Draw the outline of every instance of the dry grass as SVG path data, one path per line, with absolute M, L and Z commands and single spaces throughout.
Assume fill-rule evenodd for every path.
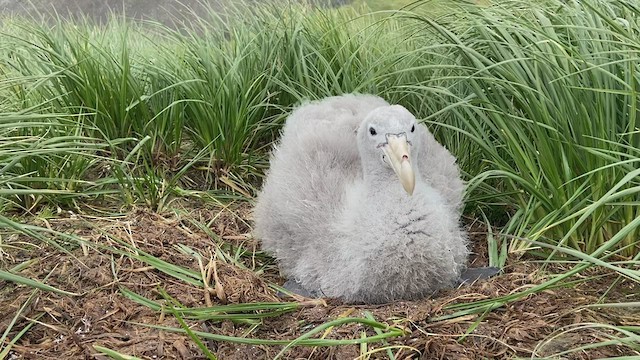
M 65 254 L 27 238 L 13 238 L 16 248 L 5 251 L 1 267 L 9 268 L 33 258 L 38 262 L 23 269 L 20 274 L 81 295 L 75 297 L 39 292 L 33 297 L 14 328 L 16 332 L 42 313 L 39 320 L 11 351 L 10 358 L 101 358 L 92 346 L 98 345 L 137 357 L 175 359 L 204 358 L 203 353 L 187 335 L 159 330 L 148 325 L 179 327 L 175 317 L 167 312 L 158 312 L 125 297 L 119 289 L 123 287 L 154 301 L 163 302 L 162 290 L 185 307 L 194 308 L 215 305 L 289 301 L 278 297 L 269 283 L 282 284 L 275 267 L 258 252 L 254 240 L 247 239 L 249 210 L 246 205 L 225 209 L 185 209 L 179 214 L 156 215 L 142 210 L 111 219 L 72 216 L 40 221 L 40 225 L 87 239 L 88 243 Z M 230 336 L 274 340 L 292 340 L 316 326 L 341 317 L 369 317 L 405 330 L 407 335 L 387 342 L 396 358 L 474 359 L 543 356 L 584 345 L 600 342 L 615 334 L 612 330 L 594 327 L 579 328 L 552 338 L 557 332 L 578 324 L 595 323 L 622 326 L 640 324 L 640 314 L 613 308 L 592 308 L 584 306 L 597 303 L 617 275 L 597 271 L 583 275 L 588 281 L 546 290 L 507 304 L 489 313 L 455 317 L 438 321 L 433 320 L 452 313 L 446 306 L 456 303 L 466 303 L 509 295 L 545 281 L 548 275 L 535 261 L 510 261 L 503 275 L 490 280 L 444 292 L 437 298 L 375 306 L 350 306 L 328 299 L 326 304 L 305 304 L 294 311 L 255 322 L 209 321 L 187 320 L 192 330 Z M 207 292 L 200 286 L 190 285 L 137 260 L 105 250 L 105 246 L 121 248 L 114 238 L 123 239 L 134 247 L 165 261 L 198 272 L 200 267 L 193 257 L 177 250 L 176 245 L 181 244 L 215 259 L 218 292 Z M 347 359 L 360 357 L 385 358 L 389 355 L 384 351 L 374 352 L 385 344 L 364 346 L 352 345 L 333 347 L 293 347 L 284 358 Z M 272 359 L 283 346 L 250 345 L 204 340 L 206 346 L 221 359 Z M 0 328 L 5 328 L 20 306 L 30 298 L 33 288 L 3 282 L 0 294 Z M 572 354 L 566 358 L 586 359 L 637 354 L 628 348 L 613 345 Z M 358 339 L 364 331 L 375 336 L 373 331 L 359 324 L 347 324 L 323 333 L 327 339 Z M 485 230 L 477 224 L 470 227 L 476 253 L 472 261 L 473 266 L 487 265 Z M 639 301 L 637 285 L 621 280 L 608 295 L 610 301 Z M 247 252 L 234 262 L 214 257 L 222 243 Z M 218 240 L 214 240 L 189 220 L 204 224 L 213 219 L 208 227 Z

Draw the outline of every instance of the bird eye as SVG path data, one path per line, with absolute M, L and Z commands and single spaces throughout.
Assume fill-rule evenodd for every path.
M 369 130 L 370 134 L 373 136 L 377 134 L 376 130 L 372 127 L 370 127 Z
M 411 129 L 412 134 L 415 130 L 415 124 L 414 124 Z

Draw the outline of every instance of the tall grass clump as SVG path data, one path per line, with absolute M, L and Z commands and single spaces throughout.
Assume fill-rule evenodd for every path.
M 275 139 L 283 119 L 283 112 L 301 101 L 352 92 L 378 92 L 385 87 L 386 75 L 398 62 L 398 49 L 405 49 L 402 41 L 396 41 L 398 26 L 391 21 L 381 24 L 373 17 L 362 16 L 352 8 L 324 10 L 302 4 L 292 4 L 284 8 L 268 3 L 260 5 L 236 5 L 226 16 L 216 15 L 213 10 L 205 17 L 181 30 L 166 33 L 166 39 L 172 48 L 181 51 L 159 52 L 166 64 L 182 64 L 175 72 L 175 90 L 180 92 L 185 99 L 185 124 L 198 148 L 210 148 L 209 166 L 215 173 L 226 174 L 234 170 L 253 177 L 255 167 L 264 167 L 264 162 L 254 153 L 256 149 L 263 149 Z
M 394 19 L 381 20 L 371 14 L 363 15 L 351 7 L 334 11 L 307 10 L 310 14 L 294 10 L 274 20 L 278 25 L 280 35 L 277 44 L 280 71 L 277 77 L 280 95 L 286 97 L 284 102 L 294 104 L 306 99 L 317 99 L 352 92 L 383 94 L 403 78 L 395 72 L 404 67 L 407 53 L 413 50 L 412 44 L 404 35 L 399 23 Z
M 7 35 L 14 48 L 7 60 L 7 66 L 13 69 L 15 73 L 25 76 L 39 75 L 26 96 L 39 96 L 39 100 L 49 100 L 53 109 L 62 112 L 91 114 L 89 119 L 96 129 L 109 139 L 121 138 L 145 132 L 146 119 L 151 118 L 151 109 L 135 101 L 147 93 L 145 67 L 133 59 L 149 49 L 141 49 L 144 38 L 137 36 L 131 41 L 129 27 L 124 21 L 114 22 L 106 29 L 93 26 L 88 22 L 77 24 L 70 23 L 60 19 L 55 26 L 26 22 L 17 22 Z
M 64 114 L 51 114 L 0 112 L 0 207 L 2 211 L 19 210 L 30 212 L 38 209 L 43 205 L 49 205 L 55 207 L 77 207 L 77 201 L 90 199 L 113 192 L 108 185 L 108 180 L 100 177 L 100 169 L 109 159 L 103 154 L 111 148 L 121 143 L 121 141 L 109 141 L 84 135 L 83 131 L 82 119 L 68 117 Z
M 129 23 L 122 19 L 114 19 L 105 25 L 94 25 L 88 18 L 73 22 L 60 19 L 51 24 L 16 19 L 3 23 L 0 53 L 0 70 L 4 79 L 12 84 L 3 93 L 15 112 L 37 107 L 40 114 L 55 114 L 81 120 L 75 132 L 79 135 L 113 140 L 127 138 L 132 140 L 106 154 L 121 162 L 104 175 L 118 181 L 125 204 L 141 202 L 158 209 L 174 194 L 187 194 L 184 190 L 233 190 L 251 197 L 267 164 L 267 150 L 275 139 L 287 111 L 301 101 L 352 92 L 385 93 L 399 82 L 412 81 L 412 77 L 398 71 L 406 67 L 412 44 L 403 39 L 397 20 L 381 21 L 376 16 L 362 16 L 353 8 L 322 9 L 306 4 L 292 4 L 286 7 L 265 3 L 231 6 L 222 14 L 216 9 L 193 15 L 193 21 L 176 30 L 154 23 Z
M 232 171 L 240 171 L 246 176 L 246 166 L 250 168 L 253 162 L 249 157 L 257 142 L 264 140 L 260 125 L 266 121 L 272 89 L 269 83 L 274 61 L 273 48 L 269 46 L 268 34 L 252 28 L 240 19 L 224 21 L 215 18 L 208 21 L 204 20 L 183 31 L 173 31 L 165 34 L 168 45 L 180 51 L 170 53 L 162 51 L 160 55 L 165 64 L 173 64 L 174 91 L 178 93 L 184 101 L 184 122 L 189 138 L 197 149 L 207 149 L 206 165 L 215 176 L 223 176 Z
M 628 256 L 638 256 L 640 249 L 638 242 L 640 211 L 640 133 L 638 129 L 640 68 L 640 9 L 635 2 L 623 0 L 609 1 L 554 1 L 536 2 L 502 1 L 488 8 L 473 8 L 453 19 L 432 20 L 415 14 L 410 16 L 449 49 L 442 65 L 439 91 L 434 91 L 426 81 L 419 86 L 424 93 L 432 95 L 445 125 L 462 133 L 463 142 L 451 142 L 454 151 L 468 151 L 463 167 L 474 176 L 470 183 L 471 191 L 482 189 L 484 194 L 474 193 L 489 202 L 510 204 L 513 213 L 505 228 L 511 235 L 532 240 L 543 240 L 570 246 L 588 253 Z M 513 250 L 529 247 L 528 241 L 513 241 Z

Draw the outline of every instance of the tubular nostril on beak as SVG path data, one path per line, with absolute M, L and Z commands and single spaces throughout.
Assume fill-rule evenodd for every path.
M 405 137 L 406 139 L 406 133 L 404 132 L 400 132 L 402 133 L 393 134 L 395 133 L 386 133 L 385 136 L 386 139 L 389 140 L 389 138 L 396 138 Z

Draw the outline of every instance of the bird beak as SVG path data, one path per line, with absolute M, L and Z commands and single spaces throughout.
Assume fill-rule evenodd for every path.
M 399 178 L 401 184 L 406 192 L 410 195 L 412 195 L 415 187 L 415 175 L 411 164 L 409 143 L 407 141 L 406 134 L 386 134 L 387 142 L 383 148 L 385 154 L 389 164 Z

